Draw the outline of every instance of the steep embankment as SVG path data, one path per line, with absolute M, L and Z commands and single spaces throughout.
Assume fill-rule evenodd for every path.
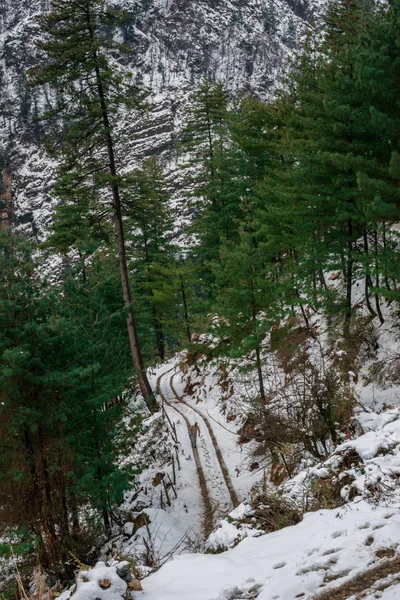
M 325 600 L 377 598 L 384 589 L 384 599 L 395 599 L 399 580 L 400 521 L 399 511 L 400 497 L 397 481 L 400 474 L 400 408 L 375 413 L 370 409 L 358 413 L 357 418 L 365 433 L 354 440 L 342 443 L 325 462 L 302 471 L 294 478 L 281 486 L 280 492 L 299 506 L 312 496 L 321 485 L 328 500 L 330 487 L 332 496 L 340 490 L 336 509 L 320 509 L 307 513 L 299 524 L 259 537 L 248 537 L 233 548 L 218 555 L 188 555 L 177 558 L 145 581 L 143 598 L 150 600 L 183 600 L 188 592 L 193 600 L 223 600 L 241 598 L 258 598 L 262 600 L 293 600 L 297 598 Z M 243 513 L 252 514 L 247 508 Z

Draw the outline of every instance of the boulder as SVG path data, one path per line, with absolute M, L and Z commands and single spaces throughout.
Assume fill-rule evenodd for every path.
M 134 578 L 134 579 L 131 580 L 128 585 L 128 589 L 132 590 L 133 591 L 143 591 L 143 589 L 140 581 L 139 580 Z

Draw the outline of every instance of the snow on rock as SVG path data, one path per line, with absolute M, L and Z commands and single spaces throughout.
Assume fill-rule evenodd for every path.
M 72 598 L 75 600 L 119 600 L 131 597 L 129 592 L 127 583 L 119 577 L 116 566 L 108 566 L 103 562 L 98 562 L 95 567 L 89 570 L 80 572 L 77 579 L 75 592 L 67 591 L 60 595 L 59 600 L 68 600 Z
M 398 600 L 400 597 L 400 584 L 396 584 L 396 585 L 390 587 L 381 592 L 380 591 L 378 596 L 375 590 L 371 596 L 369 595 L 365 597 L 365 600 L 370 600 L 374 599 L 379 598 L 379 600 Z
M 337 448 L 339 452 L 347 448 L 354 448 L 358 455 L 364 460 L 371 459 L 377 454 L 380 449 L 385 450 L 389 449 L 394 444 L 390 434 L 383 432 L 369 432 L 355 440 L 344 443 Z
M 123 169 L 132 168 L 144 157 L 154 154 L 161 156 L 168 165 L 175 194 L 174 203 L 179 212 L 179 218 L 187 218 L 187 197 L 182 193 L 183 177 L 174 160 L 174 141 L 181 127 L 183 109 L 191 92 L 203 77 L 222 82 L 234 93 L 246 89 L 264 97 L 268 96 L 276 85 L 286 57 L 301 38 L 307 22 L 314 19 L 324 4 L 324 0 L 249 0 L 212 2 L 205 0 L 182 2 L 167 0 L 147 0 L 143 3 L 132 0 L 111 0 L 109 4 L 124 9 L 133 19 L 123 27 L 123 42 L 131 51 L 120 58 L 120 63 L 133 73 L 137 82 L 142 83 L 152 91 L 152 112 L 140 117 L 129 112 L 121 117 L 121 130 L 128 133 L 126 145 L 117 153 Z M 9 164 L 13 180 L 13 213 L 20 229 L 42 241 L 51 219 L 53 201 L 50 194 L 53 185 L 55 163 L 43 152 L 47 126 L 35 118 L 51 100 L 48 89 L 30 89 L 26 84 L 27 70 L 38 62 L 39 51 L 35 43 L 41 39 L 40 17 L 49 7 L 48 0 L 1 0 L 0 5 L 0 80 L 1 85 L 0 112 L 3 116 L 0 132 L 0 169 Z
M 206 543 L 206 551 L 211 552 L 220 552 L 233 547 L 246 537 L 257 537 L 262 533 L 250 525 L 241 522 L 245 517 L 250 516 L 255 513 L 253 507 L 246 503 L 242 503 L 228 514 L 226 518 L 221 520 L 217 527 L 209 537 Z
M 398 488 L 398 480 L 400 476 L 400 409 L 392 409 L 380 414 L 371 412 L 358 414 L 357 419 L 364 428 L 372 428 L 353 440 L 349 440 L 339 445 L 329 457 L 323 463 L 315 465 L 299 472 L 295 477 L 283 483 L 280 487 L 280 492 L 294 500 L 299 505 L 304 504 L 304 497 L 311 498 L 313 481 L 330 478 L 333 485 L 343 482 L 341 492 L 343 502 L 351 500 L 358 496 L 376 503 L 384 498 L 392 503 L 400 499 L 400 494 Z
M 235 544 L 240 538 L 240 533 L 235 525 L 225 520 L 222 520 L 218 529 L 209 536 L 207 543 L 207 549 L 217 551 L 221 549 L 227 549 L 231 546 Z
M 126 522 L 123 527 L 123 534 L 126 536 L 132 536 L 134 532 L 134 523 L 132 522 Z

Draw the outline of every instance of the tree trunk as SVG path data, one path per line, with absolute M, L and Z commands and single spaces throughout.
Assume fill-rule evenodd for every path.
M 374 243 L 375 265 L 376 274 L 375 299 L 376 311 L 377 311 L 380 322 L 382 324 L 384 323 L 384 319 L 381 310 L 378 291 L 380 286 L 379 274 L 378 259 L 378 237 L 377 232 L 378 231 L 374 230 Z
M 148 249 L 148 240 L 145 225 L 142 228 L 144 243 L 145 255 L 145 259 L 147 266 L 147 281 L 150 299 L 149 301 L 152 313 L 154 330 L 155 331 L 156 343 L 157 351 L 161 360 L 164 361 L 165 355 L 165 340 L 163 327 L 158 317 L 157 311 L 152 301 L 154 298 L 154 293 L 151 285 L 152 283 L 149 269 L 150 259 Z
M 77 500 L 75 492 L 71 487 L 69 493 L 69 504 L 71 512 L 72 526 L 72 537 L 74 541 L 78 540 L 80 532 L 79 513 Z
M 114 220 L 116 233 L 119 264 L 124 306 L 127 310 L 127 327 L 132 359 L 141 392 L 148 408 L 153 414 L 158 406 L 146 374 L 141 354 L 137 333 L 135 319 L 132 307 L 132 301 L 126 255 L 124 234 L 120 195 L 113 143 L 104 89 L 96 52 L 94 50 L 95 70 L 97 87 L 103 122 L 109 163 L 109 172 L 111 177 L 112 204 L 114 211 Z M 92 25 L 90 19 L 90 14 L 88 14 L 88 25 L 92 39 L 94 40 L 94 34 Z
M 352 220 L 350 217 L 348 220 L 348 239 L 347 246 L 348 250 L 347 254 L 346 275 L 346 307 L 344 329 L 344 336 L 347 337 L 349 333 L 351 316 L 352 316 L 352 294 L 353 272 L 353 225 Z
M 365 285 L 365 290 L 364 292 L 366 305 L 370 314 L 374 317 L 378 316 L 371 305 L 369 297 L 369 288 L 371 280 L 369 272 L 368 261 L 369 250 L 368 249 L 368 243 L 367 232 L 364 228 L 363 234 L 364 246 L 364 250 L 366 258 L 366 262 Z
M 151 305 L 152 314 L 153 318 L 153 324 L 155 331 L 157 351 L 162 362 L 165 358 L 165 344 L 164 331 L 162 325 L 159 320 L 155 306 Z M 151 296 L 153 296 L 153 292 L 151 290 Z
M 180 279 L 180 284 L 182 297 L 184 312 L 186 327 L 186 333 L 189 344 L 191 341 L 191 334 L 189 316 L 186 297 L 185 289 L 182 275 L 181 274 L 179 275 Z
M 255 350 L 256 354 L 256 364 L 259 387 L 260 396 L 262 404 L 262 408 L 264 409 L 266 405 L 266 401 L 265 390 L 263 381 L 262 366 L 260 347 L 258 340 L 257 341 L 257 345 Z M 254 325 L 257 326 L 256 312 L 254 292 L 254 283 L 251 277 L 250 284 L 252 303 L 252 320 Z
M 384 262 L 384 279 L 387 291 L 391 291 L 391 287 L 389 281 L 387 265 L 387 249 L 386 230 L 386 226 L 384 221 L 383 220 L 382 229 L 383 246 Z
M 320 283 L 321 286 L 326 290 L 328 290 L 328 288 L 323 270 L 322 269 L 318 269 L 318 276 Z
M 265 390 L 263 381 L 262 366 L 261 355 L 259 346 L 257 346 L 256 351 L 256 365 L 259 384 L 260 397 L 261 399 L 263 409 L 266 405 L 266 401 Z

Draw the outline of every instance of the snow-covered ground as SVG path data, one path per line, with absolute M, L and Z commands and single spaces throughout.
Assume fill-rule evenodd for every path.
M 400 352 L 396 321 L 389 313 L 389 307 L 385 311 L 386 323 L 375 330 L 376 347 L 369 359 L 359 358 L 353 373 L 340 366 L 346 354 L 336 343 L 329 349 L 321 320 L 318 337 L 326 347 L 323 357 L 342 369 L 346 390 L 350 389 L 357 400 L 353 418 L 349 415 L 349 427 L 339 433 L 339 442 L 321 462 L 306 453 L 294 469 L 295 474 L 276 487 L 269 478 L 267 463 L 252 454 L 257 447 L 256 441 L 243 442 L 240 432 L 249 409 L 248 399 L 254 392 L 251 374 L 243 374 L 234 361 L 223 365 L 202 358 L 193 367 L 193 357 L 182 352 L 150 373 L 151 383 L 160 390 L 167 419 L 158 414 L 149 419 L 129 461 L 153 451 L 152 467 L 143 470 L 135 491 L 127 495 L 124 510 L 133 515 L 113 542 L 113 558 L 134 556 L 141 562 L 151 548 L 157 570 L 142 567 L 142 591 L 133 592 L 133 599 L 152 600 L 225 600 L 253 599 L 268 600 L 322 599 L 395 600 L 400 592 L 400 390 L 396 373 Z M 294 506 L 303 519 L 297 524 L 267 534 L 255 516 L 254 485 Z M 204 490 L 201 491 L 198 460 L 203 471 L 206 490 L 211 505 L 214 530 L 206 541 Z M 196 421 L 200 426 L 197 459 L 190 444 L 188 429 Z M 173 477 L 171 456 L 175 457 L 176 484 L 168 487 L 171 502 L 168 506 L 160 473 L 168 483 Z M 279 391 L 282 381 L 281 374 L 275 370 L 267 384 Z M 310 339 L 309 353 L 318 361 L 318 341 Z M 142 514 L 147 514 L 148 523 L 133 522 Z M 94 598 L 112 599 L 104 590 Z M 90 581 L 100 581 L 95 569 Z M 238 500 L 232 503 L 232 489 Z M 171 438 L 175 428 L 177 441 Z
M 260 537 L 247 537 L 235 547 L 219 555 L 201 554 L 175 557 L 159 571 L 143 581 L 144 591 L 138 597 L 148 600 L 187 600 L 189 591 L 191 600 L 222 600 L 257 597 L 261 600 L 289 600 L 313 598 L 317 594 L 342 585 L 363 573 L 398 557 L 400 550 L 400 490 L 398 486 L 400 471 L 400 409 L 396 408 L 379 413 L 363 412 L 358 416 L 366 433 L 357 439 L 340 445 L 332 457 L 320 465 L 301 473 L 283 486 L 291 496 L 304 492 L 305 479 L 320 478 L 325 479 L 335 474 L 345 453 L 354 449 L 359 457 L 358 464 L 351 465 L 339 473 L 339 479 L 352 473 L 357 495 L 343 506 L 329 510 L 319 510 L 305 514 L 301 523 Z M 394 585 L 383 591 L 372 590 L 370 598 L 397 599 L 398 582 L 394 579 Z M 343 496 L 348 495 L 349 486 L 343 486 Z M 229 529 L 221 527 L 220 533 L 223 537 Z
M 323 463 L 307 465 L 275 490 L 298 505 L 304 505 L 304 497 L 312 498 L 317 482 L 331 482 L 340 488 L 342 506 L 306 513 L 300 523 L 265 535 L 248 525 L 240 526 L 240 516 L 251 515 L 251 506 L 245 503 L 253 486 L 262 480 L 262 469 L 251 470 L 253 443 L 238 445 L 238 430 L 243 422 L 240 405 L 249 390 L 249 381 L 237 381 L 235 389 L 226 394 L 221 383 L 221 370 L 217 364 L 203 365 L 197 374 L 185 364 L 184 354 L 180 354 L 153 373 L 153 385 L 163 373 L 161 388 L 171 405 L 165 410 L 176 426 L 182 453 L 187 456 L 191 453 L 186 425 L 173 407 L 182 409 L 190 420 L 198 420 L 201 426 L 199 453 L 207 472 L 207 484 L 213 499 L 224 507 L 229 505 L 226 487 L 222 481 L 210 439 L 201 420 L 202 416 L 208 419 L 220 447 L 234 487 L 242 504 L 218 523 L 218 511 L 213 515 L 217 525 L 206 546 L 209 550 L 223 547 L 230 548 L 219 554 L 194 553 L 194 546 L 183 548 L 159 570 L 143 580 L 143 591 L 133 597 L 148 600 L 235 600 L 242 598 L 258 598 L 262 600 L 305 600 L 360 579 L 359 575 L 377 568 L 376 582 L 365 584 L 363 597 L 393 600 L 400 591 L 397 573 L 400 569 L 396 562 L 400 557 L 400 493 L 397 489 L 400 475 L 400 388 L 384 376 L 398 353 L 396 325 L 389 319 L 377 332 L 379 348 L 373 362 L 379 365 L 383 375 L 379 382 L 371 374 L 371 363 L 360 364 L 355 392 L 359 400 L 354 416 L 358 424 L 354 439 L 344 439 Z M 179 523 L 183 528 L 188 526 L 187 510 L 194 506 L 193 521 L 202 517 L 202 503 L 196 484 L 193 459 L 182 461 L 178 496 L 185 494 L 184 512 L 182 501 L 174 501 L 169 509 L 152 509 L 155 531 L 158 522 Z M 168 547 L 172 548 L 178 536 L 171 526 Z M 354 598 L 349 591 L 345 597 Z M 199 541 L 202 533 L 198 527 Z
M 297 598 L 309 599 L 317 592 L 333 587 L 365 570 L 378 561 L 377 551 L 389 548 L 396 549 L 400 542 L 400 515 L 397 507 L 373 507 L 361 499 L 339 509 L 318 511 L 306 514 L 300 524 L 257 538 L 246 538 L 236 547 L 220 555 L 186 555 L 174 558 L 159 571 L 143 581 L 144 592 L 137 597 L 149 600 L 220 600 L 243 598 L 253 590 L 259 590 L 258 600 L 293 600 Z

